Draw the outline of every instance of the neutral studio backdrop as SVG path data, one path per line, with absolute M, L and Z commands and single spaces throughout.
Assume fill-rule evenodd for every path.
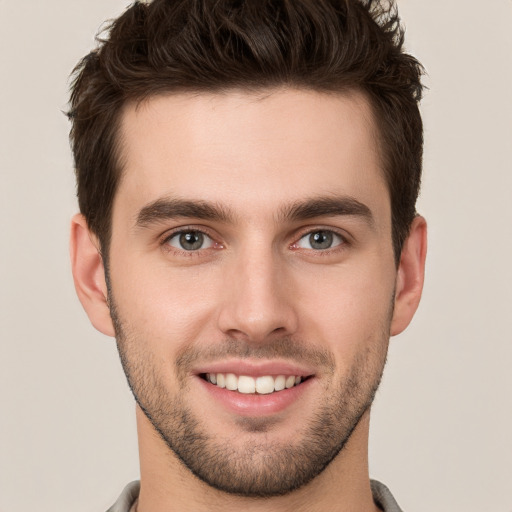
M 388 485 L 406 512 L 512 512 L 512 0 L 397 0 L 407 31 L 407 47 L 428 69 L 428 91 L 422 105 L 426 136 L 424 182 L 418 210 L 428 219 L 430 242 L 424 298 L 417 315 L 407 332 L 392 340 L 388 366 L 374 407 L 370 445 L 370 474 Z M 120 368 L 114 342 L 93 330 L 74 293 L 68 260 L 68 220 L 76 210 L 72 164 L 68 141 L 69 124 L 62 112 L 67 106 L 68 75 L 79 58 L 89 51 L 102 21 L 120 14 L 128 0 L 0 0 L 0 415 L 0 512 L 53 511 L 101 511 L 109 507 L 127 482 L 139 476 L 133 401 Z

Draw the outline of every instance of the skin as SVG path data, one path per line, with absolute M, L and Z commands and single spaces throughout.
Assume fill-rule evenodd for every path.
M 263 447 L 244 470 L 265 469 L 264 454 L 308 444 L 311 434 L 307 428 L 323 408 L 334 414 L 343 405 L 331 437 L 349 437 L 342 449 L 326 467 L 297 490 L 265 499 L 240 496 L 218 490 L 192 474 L 156 432 L 155 425 L 137 405 L 141 477 L 140 512 L 172 510 L 312 510 L 361 511 L 376 510 L 369 486 L 367 455 L 370 403 L 384 366 L 389 338 L 408 326 L 421 297 L 426 249 L 426 224 L 422 217 L 416 217 L 396 268 L 391 241 L 391 211 L 388 191 L 382 172 L 371 110 L 361 94 L 328 95 L 310 91 L 281 89 L 256 93 L 233 91 L 224 94 L 174 95 L 151 98 L 138 106 L 127 105 L 123 114 L 122 139 L 123 176 L 114 201 L 109 259 L 110 287 L 108 291 L 98 242 L 80 214 L 72 220 L 71 249 L 73 272 L 78 295 L 95 328 L 112 337 L 116 334 L 124 364 L 140 402 L 149 409 L 152 397 L 165 397 L 164 403 L 186 410 L 213 440 L 243 461 L 252 445 Z M 303 365 L 312 376 L 297 399 L 275 413 L 241 415 L 213 398 L 196 372 L 201 365 L 237 363 L 246 356 L 250 365 L 272 360 Z M 206 218 L 189 214 L 170 217 L 155 214 L 155 201 L 167 202 L 171 199 L 213 205 L 226 215 Z M 321 210 L 307 218 L 290 215 L 293 206 L 326 198 L 350 207 L 343 212 Z M 187 251 L 179 248 L 179 237 L 173 235 L 181 229 L 205 232 L 209 239 L 199 250 Z M 320 250 L 310 246 L 310 232 L 335 232 L 332 247 Z M 294 362 L 293 342 L 308 355 Z M 355 397 L 353 407 L 335 400 L 335 396 Z M 194 362 L 179 366 L 185 354 Z M 315 360 L 310 354 L 323 354 L 327 357 Z M 166 417 L 155 418 L 161 427 Z M 112 316 L 107 297 L 115 308 Z

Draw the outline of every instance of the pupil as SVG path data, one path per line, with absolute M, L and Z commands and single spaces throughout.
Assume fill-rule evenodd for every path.
M 320 231 L 310 235 L 310 243 L 312 248 L 317 249 L 325 249 L 329 248 L 332 244 L 333 240 L 333 234 L 329 232 Z
M 180 245 L 186 250 L 195 250 L 200 248 L 203 244 L 203 237 L 202 233 L 198 232 L 188 232 L 180 235 Z

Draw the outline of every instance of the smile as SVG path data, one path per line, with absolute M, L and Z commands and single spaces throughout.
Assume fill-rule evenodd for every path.
M 288 375 L 280 375 L 274 376 L 266 375 L 254 377 L 245 375 L 238 375 L 231 373 L 207 373 L 202 376 L 206 381 L 220 388 L 225 388 L 229 390 L 244 394 L 270 394 L 288 389 L 298 385 L 305 379 L 302 376 Z

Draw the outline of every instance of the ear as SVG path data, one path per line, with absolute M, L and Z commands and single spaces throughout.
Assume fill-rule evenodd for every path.
M 99 242 L 96 236 L 90 231 L 83 215 L 78 214 L 73 217 L 71 222 L 70 249 L 72 272 L 76 291 L 80 301 L 94 327 L 102 333 L 113 337 L 115 333 L 110 314 L 107 298 L 107 290 L 103 260 L 100 253 Z
M 409 235 L 404 244 L 402 251 L 397 275 L 395 295 L 395 304 L 391 327 L 391 335 L 393 336 L 402 332 L 410 323 L 416 311 L 419 304 L 422 292 L 424 280 L 425 263 L 427 248 L 427 228 L 425 219 L 421 216 L 417 216 L 412 223 Z

